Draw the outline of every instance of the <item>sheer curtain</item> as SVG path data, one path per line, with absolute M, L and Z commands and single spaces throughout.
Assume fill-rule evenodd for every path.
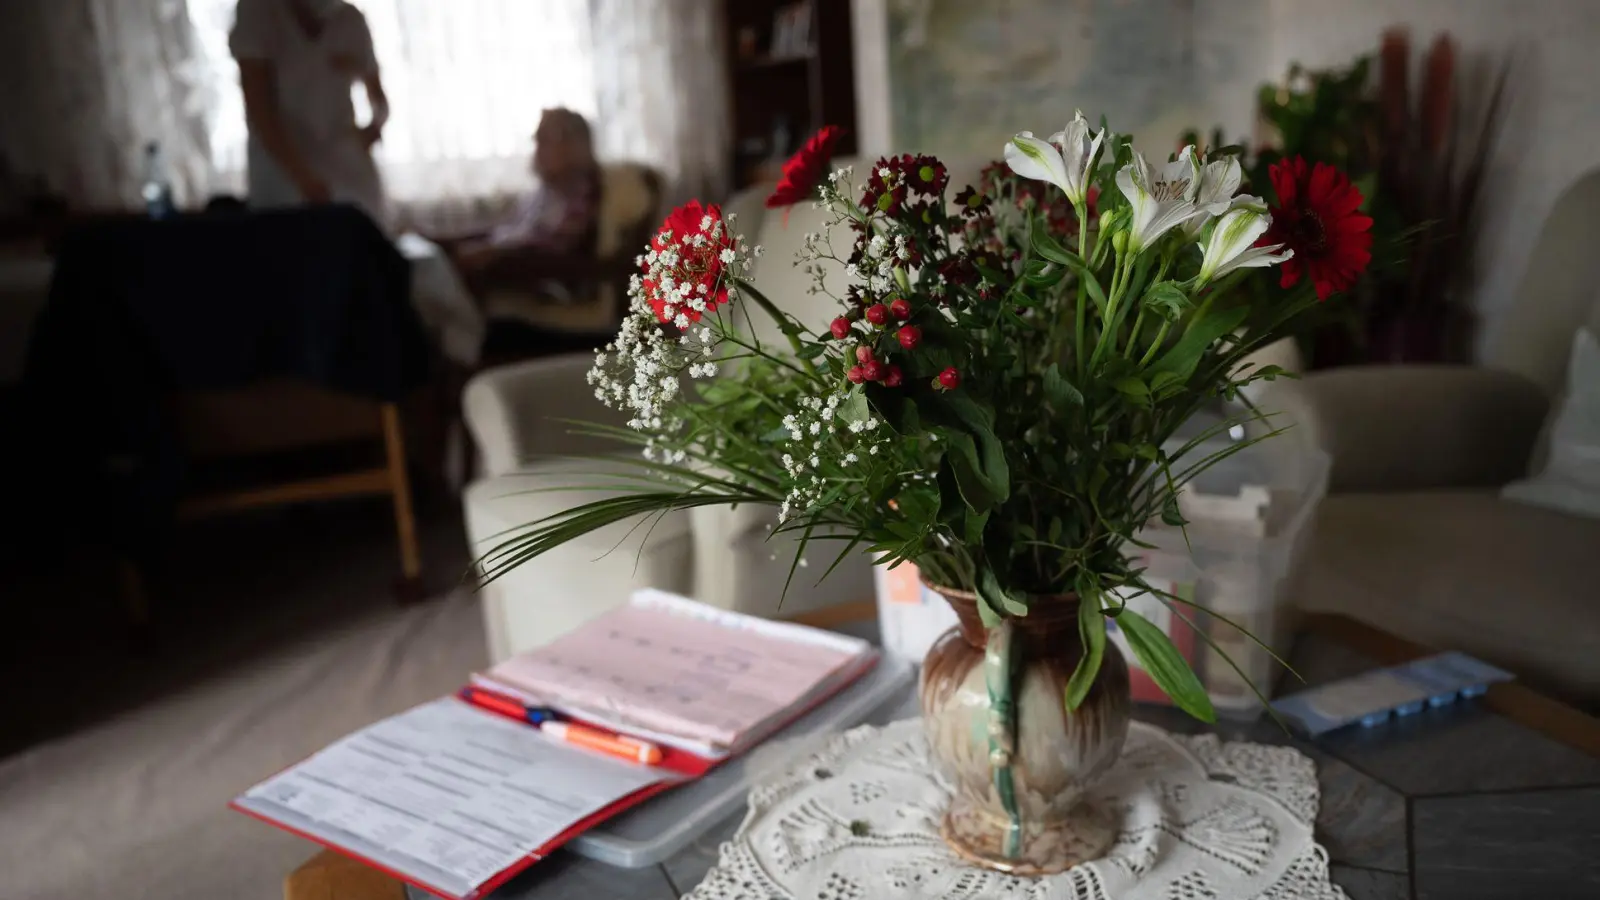
M 720 198 L 730 183 L 728 170 L 730 138 L 729 101 L 721 26 L 721 4 L 702 0 L 591 0 L 598 147 L 603 156 L 644 159 L 661 170 L 677 199 L 692 197 Z
M 0 109 L 5 109 L 5 124 L 0 130 L 0 154 L 16 178 L 39 179 L 77 208 L 117 208 L 139 204 L 144 144 L 154 140 L 162 145 L 180 201 L 202 200 L 212 190 L 210 134 L 206 117 L 209 74 L 197 58 L 196 38 L 182 0 L 50 0 L 46 2 L 6 3 L 0 34 Z
M 369 22 L 391 107 L 391 117 L 376 152 L 387 190 L 399 213 L 413 224 L 444 228 L 479 218 L 531 184 L 528 166 L 532 135 L 542 109 L 563 105 L 587 116 L 595 126 L 597 149 L 603 160 L 633 159 L 655 166 L 680 193 L 720 190 L 726 165 L 726 94 L 718 22 L 719 4 L 695 0 L 354 0 Z M 236 69 L 226 47 L 236 0 L 186 0 L 204 58 L 210 92 L 209 153 L 220 183 L 242 185 L 245 127 Z

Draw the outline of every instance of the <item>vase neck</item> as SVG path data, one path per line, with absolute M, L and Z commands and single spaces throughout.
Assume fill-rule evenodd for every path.
M 1076 594 L 1031 597 L 1028 615 L 1011 619 L 1025 648 L 1032 650 L 1068 639 L 1076 641 L 1079 599 Z M 943 596 L 956 612 L 962 637 L 972 646 L 981 649 L 987 643 L 987 630 L 983 624 L 977 596 L 973 593 L 929 584 L 930 588 Z

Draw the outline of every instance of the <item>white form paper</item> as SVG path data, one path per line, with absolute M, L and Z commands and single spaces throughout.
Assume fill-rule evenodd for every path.
M 445 698 L 417 707 L 348 736 L 301 763 L 250 789 L 238 802 L 247 809 L 349 849 L 426 884 L 461 897 L 591 813 L 666 777 L 662 771 L 591 753 L 543 736 L 538 730 L 474 708 L 454 698 Z

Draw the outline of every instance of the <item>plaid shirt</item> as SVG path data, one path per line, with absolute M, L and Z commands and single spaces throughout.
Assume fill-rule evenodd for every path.
M 546 184 L 539 185 L 520 200 L 512 216 L 491 230 L 489 238 L 494 245 L 524 245 L 550 251 L 569 251 L 575 249 L 593 228 L 597 212 L 599 187 L 598 176 L 584 180 L 565 190 Z

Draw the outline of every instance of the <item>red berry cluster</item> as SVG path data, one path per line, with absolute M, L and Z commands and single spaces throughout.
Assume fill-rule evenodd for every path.
M 851 383 L 858 384 L 865 382 L 880 382 L 886 387 L 899 387 L 903 382 L 903 372 L 898 365 L 887 364 L 877 359 L 872 348 L 860 345 L 855 351 L 857 363 L 847 371 L 846 376 Z
M 871 381 L 891 388 L 901 386 L 904 376 L 901 367 L 879 359 L 871 346 L 863 344 L 854 349 L 856 364 L 847 369 L 847 378 L 853 385 Z M 909 319 L 913 313 L 913 307 L 906 298 L 896 297 L 887 303 L 877 302 L 870 304 L 863 313 L 863 318 L 876 329 Z M 913 351 L 922 341 L 922 330 L 916 325 L 902 324 L 894 330 L 895 340 L 904 351 Z M 838 316 L 830 324 L 830 332 L 836 340 L 848 340 L 854 333 L 854 322 L 850 316 Z M 959 385 L 959 375 L 954 368 L 948 368 L 938 378 L 934 386 L 942 390 L 951 390 Z

